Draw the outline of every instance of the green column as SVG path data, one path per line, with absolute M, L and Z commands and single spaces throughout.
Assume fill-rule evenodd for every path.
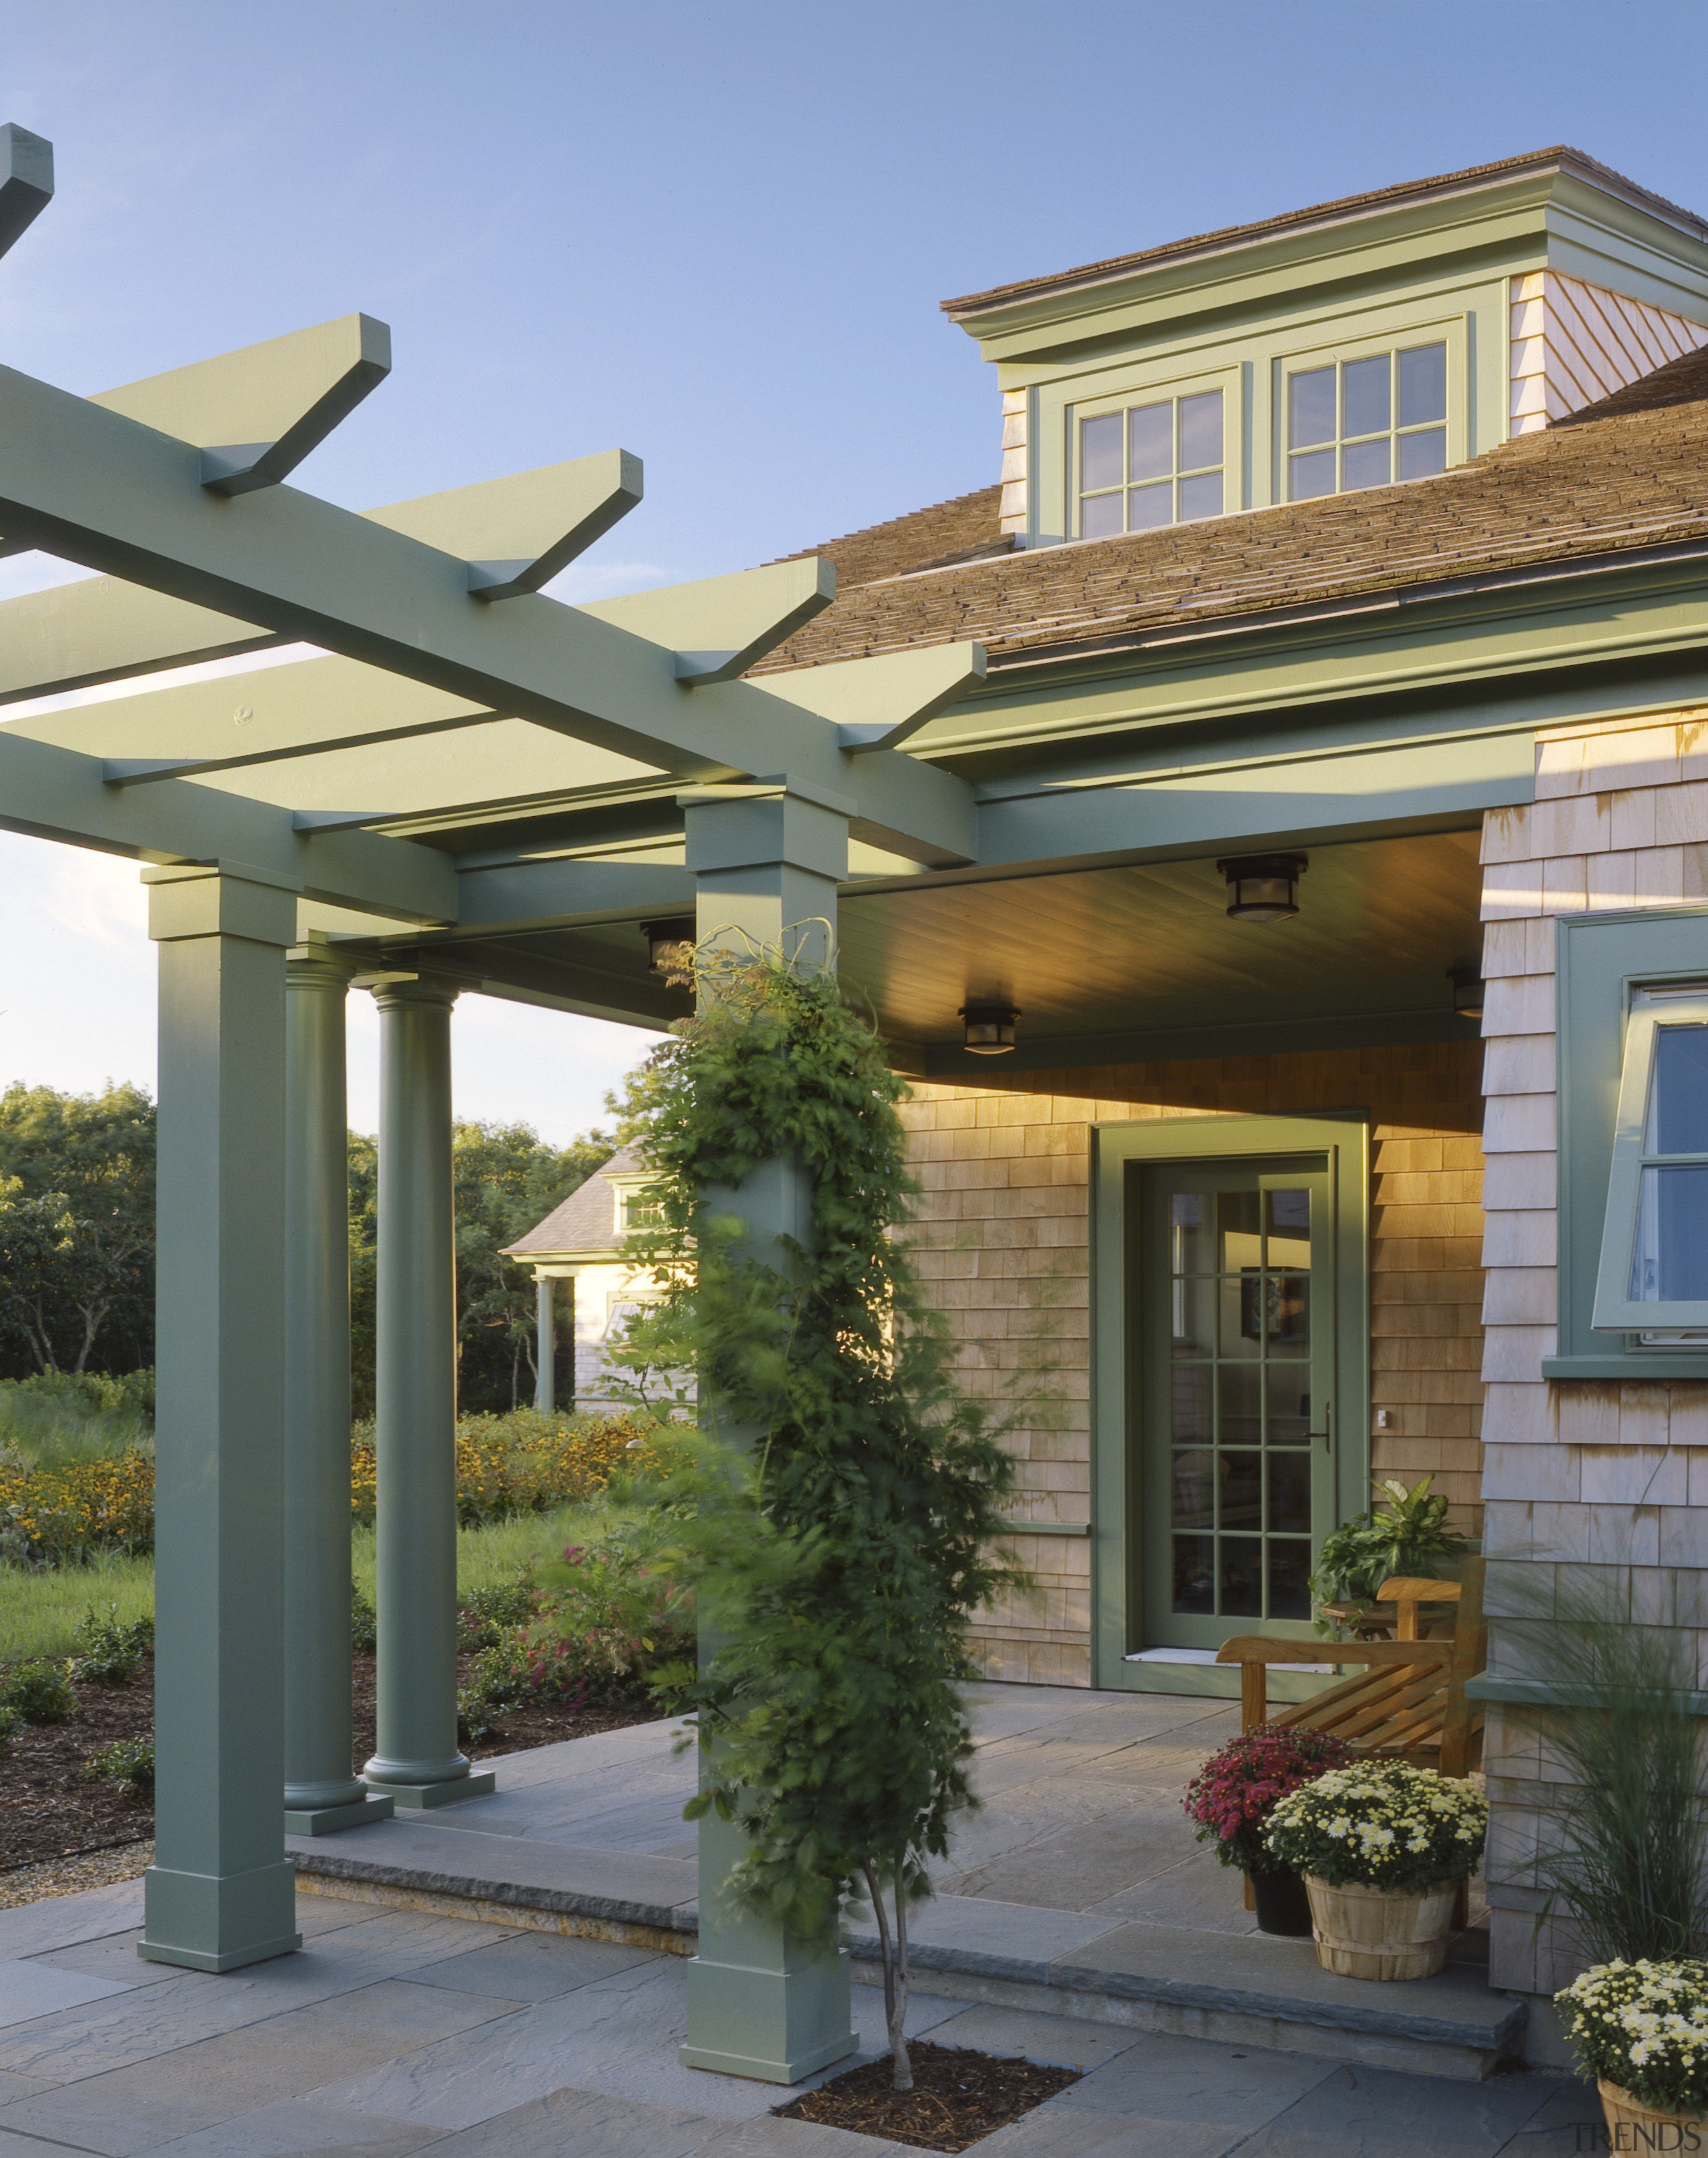
M 552 1414 L 555 1407 L 555 1280 L 544 1273 L 536 1274 L 537 1330 L 535 1408 L 542 1414 Z
M 849 1958 L 831 1927 L 811 1938 L 726 1907 L 721 1888 L 745 1847 L 740 1829 L 709 1815 L 699 1823 L 699 1951 L 688 1967 L 688 2033 L 679 2058 L 687 2065 L 787 2085 L 854 2052 Z M 688 865 L 697 875 L 697 933 L 703 942 L 730 929 L 730 949 L 740 953 L 746 941 L 776 947 L 791 930 L 817 920 L 834 929 L 838 881 L 846 876 L 848 802 L 785 783 L 776 787 L 709 790 L 687 798 Z M 706 1194 L 709 1205 L 741 1216 L 750 1240 L 761 1245 L 784 1235 L 810 1241 L 811 1185 L 794 1164 L 779 1160 L 763 1164 L 735 1190 Z M 824 928 L 803 933 L 808 956 L 828 957 Z
M 374 987 L 381 1017 L 381 1082 L 376 1288 L 377 1619 L 377 1748 L 363 1773 L 368 1788 L 390 1794 L 400 1807 L 431 1807 L 477 1796 L 495 1787 L 492 1773 L 474 1775 L 457 1743 L 456 1595 L 456 1337 L 450 1024 L 457 988 L 423 979 L 397 979 Z
M 292 950 L 286 963 L 286 1139 L 284 1430 L 285 1811 L 288 1832 L 325 1834 L 390 1815 L 394 1801 L 368 1791 L 352 1769 L 350 1430 L 351 1420 L 345 1010 L 348 970 L 319 940 Z
M 285 949 L 295 941 L 296 896 L 265 871 L 178 867 L 144 870 L 159 962 L 156 1628 L 156 1857 L 145 1878 L 144 1959 L 224 1972 L 295 1949 L 294 1869 L 284 1853 L 281 1618 L 282 1395 L 284 1375 Z

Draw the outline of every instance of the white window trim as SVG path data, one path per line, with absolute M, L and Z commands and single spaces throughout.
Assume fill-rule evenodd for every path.
M 1629 1294 L 1637 1231 L 1641 1171 L 1649 1162 L 1693 1157 L 1645 1157 L 1644 1147 L 1657 1028 L 1663 1025 L 1708 1025 L 1708 985 L 1696 983 L 1674 990 L 1658 989 L 1639 993 L 1628 1016 L 1601 1252 L 1591 1325 L 1594 1331 L 1643 1334 L 1708 1329 L 1708 1300 L 1633 1300 Z

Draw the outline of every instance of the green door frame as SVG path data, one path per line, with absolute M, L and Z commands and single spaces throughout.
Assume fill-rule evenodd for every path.
M 1093 1126 L 1091 1169 L 1093 1686 L 1111 1690 L 1235 1696 L 1239 1689 L 1238 1671 L 1207 1665 L 1127 1663 L 1143 1619 L 1141 1495 L 1129 1471 L 1135 1417 L 1139 1413 L 1139 1335 L 1128 1318 L 1138 1242 L 1138 1169 L 1149 1162 L 1322 1154 L 1326 1158 L 1335 1241 L 1337 1398 L 1334 1406 L 1337 1516 L 1342 1520 L 1368 1505 L 1370 1438 L 1369 1267 L 1370 1147 L 1368 1123 L 1342 1118 L 1207 1116 Z M 1272 1690 L 1279 1694 L 1315 1690 L 1309 1679 L 1287 1680 L 1277 1673 Z

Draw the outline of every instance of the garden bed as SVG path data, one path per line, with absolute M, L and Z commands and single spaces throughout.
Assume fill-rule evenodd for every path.
M 908 2048 L 916 2087 L 906 2094 L 894 2091 L 892 2062 L 888 2056 L 846 2072 L 775 2111 L 780 2115 L 937 2152 L 962 2153 L 1081 2078 L 1081 2070 L 1035 2063 L 1022 2057 L 994 2057 L 973 2049 L 913 2042 Z
M 13 1733 L 0 1765 L 0 1871 L 147 1839 L 152 1835 L 152 1807 L 118 1788 L 83 1779 L 82 1767 L 91 1753 L 119 1739 L 149 1738 L 152 1730 L 152 1680 L 151 1657 L 139 1675 L 126 1685 L 78 1686 L 76 1714 L 63 1725 L 24 1725 Z M 469 1753 L 482 1760 L 651 1720 L 660 1711 L 643 1696 L 622 1704 L 578 1709 L 541 1699 L 503 1717 L 503 1731 Z M 374 1658 L 370 1653 L 353 1660 L 356 1767 L 373 1753 L 374 1744 Z M 472 1657 L 459 1660 L 465 1677 Z

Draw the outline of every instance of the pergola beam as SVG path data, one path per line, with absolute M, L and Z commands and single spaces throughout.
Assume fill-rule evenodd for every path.
M 432 849 L 355 829 L 304 834 L 294 830 L 290 811 L 233 798 L 184 781 L 163 783 L 141 794 L 119 792 L 103 782 L 100 760 L 14 736 L 0 735 L 0 829 L 85 847 L 151 864 L 228 862 L 256 868 L 318 900 L 436 924 L 456 920 L 457 876 L 450 860 Z
M 278 483 L 352 411 L 390 372 L 390 336 L 388 326 L 359 312 L 98 394 L 88 400 L 199 447 L 202 484 L 230 497 Z
M 51 200 L 54 190 L 53 147 L 48 141 L 11 122 L 0 126 L 0 256 L 7 252 Z

